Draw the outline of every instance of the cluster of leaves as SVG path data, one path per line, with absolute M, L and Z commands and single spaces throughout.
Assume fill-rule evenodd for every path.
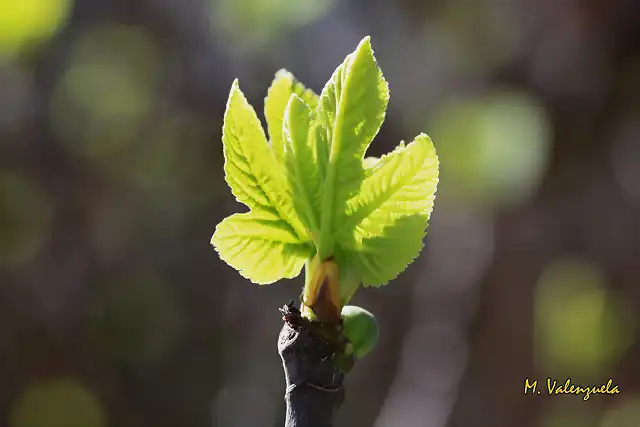
M 250 208 L 249 212 L 231 215 L 218 224 L 211 241 L 222 259 L 254 283 L 265 284 L 298 276 L 303 266 L 313 258 L 335 258 L 342 274 L 348 274 L 350 283 L 379 286 L 393 279 L 417 257 L 422 248 L 427 225 L 433 206 L 438 179 L 438 159 L 428 135 L 421 134 L 407 146 L 403 142 L 392 152 L 379 158 L 365 158 L 365 152 L 383 124 L 390 92 L 371 49 L 370 38 L 366 37 L 335 71 L 319 96 L 296 80 L 291 73 L 282 70 L 277 73 L 265 99 L 265 114 L 268 126 L 269 142 L 254 110 L 243 95 L 236 79 L 232 85 L 224 117 L 223 136 L 226 180 L 237 200 Z M 348 300 L 355 290 L 352 286 L 343 302 Z

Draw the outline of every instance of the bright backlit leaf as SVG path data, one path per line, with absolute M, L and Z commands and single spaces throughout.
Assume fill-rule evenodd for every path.
M 344 242 L 344 248 L 353 253 L 351 258 L 357 267 L 365 284 L 372 285 L 381 285 L 392 279 L 417 257 L 421 249 L 426 227 L 433 207 L 438 179 L 438 160 L 432 143 L 427 135 L 422 134 L 406 147 L 402 143 L 391 153 L 382 157 L 372 168 L 371 172 L 364 181 L 358 195 L 348 201 L 346 219 L 337 232 L 338 241 Z
M 316 124 L 312 122 L 312 112 L 308 105 L 299 97 L 293 94 L 285 112 L 285 117 L 283 130 L 285 142 L 284 148 L 284 160 L 288 177 L 292 190 L 294 205 L 304 224 L 316 236 L 319 232 L 319 226 L 321 209 L 322 181 L 320 170 L 325 167 L 318 158 L 316 141 L 318 137 Z
M 383 123 L 389 96 L 388 86 L 374 57 L 369 37 L 365 37 L 358 46 L 335 71 L 320 95 L 320 103 L 317 108 L 318 120 L 322 127 L 330 144 L 329 162 L 324 187 L 322 210 L 323 214 L 319 252 L 324 256 L 330 255 L 334 246 L 333 233 L 334 227 L 344 215 L 347 200 L 357 194 L 364 177 L 363 161 L 366 150 Z
M 291 225 L 300 238 L 306 234 L 293 208 L 293 201 L 286 185 L 284 175 L 278 166 L 274 155 L 267 141 L 260 122 L 254 110 L 248 102 L 239 87 L 237 79 L 232 86 L 224 118 L 223 135 L 226 180 L 237 199 L 252 209 L 264 211 L 278 216 Z
M 288 71 L 281 69 L 276 74 L 265 99 L 265 113 L 271 146 L 277 159 L 282 160 L 284 147 L 284 141 L 282 133 L 283 129 L 284 114 L 291 95 L 295 94 L 302 98 L 313 110 L 318 102 L 318 95 L 311 90 L 307 88 L 301 83 Z
M 226 180 L 237 199 L 251 209 L 250 213 L 233 215 L 219 224 L 211 241 L 223 260 L 240 271 L 243 276 L 259 284 L 270 283 L 284 277 L 296 277 L 302 265 L 297 263 L 294 249 L 308 241 L 308 235 L 297 214 L 285 175 L 276 160 L 256 114 L 240 90 L 237 80 L 232 85 L 224 117 L 223 136 Z
M 276 216 L 262 212 L 256 211 L 240 214 L 235 214 L 223 220 L 217 227 L 211 242 L 217 248 L 220 258 L 239 271 L 242 276 L 259 284 L 268 284 L 284 278 L 293 278 L 299 274 L 307 258 L 314 253 L 311 245 L 302 243 L 288 224 Z
M 389 97 L 388 86 L 373 54 L 369 37 L 366 37 L 335 71 L 319 97 L 296 80 L 291 73 L 282 70 L 277 73 L 265 100 L 265 112 L 270 138 L 269 143 L 254 111 L 240 91 L 236 80 L 233 84 L 224 119 L 223 136 L 226 180 L 237 199 L 252 210 L 247 213 L 231 215 L 217 226 L 212 242 L 222 259 L 252 281 L 263 284 L 297 276 L 304 265 L 317 255 L 324 260 L 332 256 L 340 269 L 340 305 L 346 304 L 361 284 L 379 286 L 395 278 L 419 255 L 434 202 L 438 178 L 438 161 L 433 144 L 427 135 L 421 133 L 409 146 L 402 143 L 391 153 L 380 158 L 365 158 L 366 151 L 382 125 Z M 313 289 L 305 289 L 306 294 L 313 295 Z M 306 286 L 318 286 L 308 280 Z

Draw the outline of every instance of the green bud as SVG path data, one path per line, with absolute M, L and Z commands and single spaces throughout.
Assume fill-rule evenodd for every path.
M 377 342 L 379 335 L 378 324 L 373 314 L 366 310 L 360 307 L 347 305 L 343 307 L 341 314 L 343 321 L 343 333 L 352 345 L 353 349 L 353 353 L 356 358 L 361 358 L 368 354 L 374 347 Z

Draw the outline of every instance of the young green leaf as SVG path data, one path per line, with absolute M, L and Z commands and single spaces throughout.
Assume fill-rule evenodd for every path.
M 319 250 L 324 258 L 332 254 L 334 245 L 333 234 L 336 226 L 344 215 L 347 200 L 357 194 L 364 177 L 363 159 L 367 149 L 383 122 L 389 97 L 388 85 L 384 79 L 373 54 L 369 37 L 366 37 L 336 70 L 322 91 L 317 111 L 318 120 L 322 127 L 330 146 L 329 160 L 323 192 L 321 234 Z
M 313 255 L 313 245 L 301 243 L 299 239 L 289 225 L 283 220 L 274 215 L 259 211 L 252 211 L 247 213 L 235 214 L 224 219 L 217 227 L 211 241 L 219 254 L 220 258 L 239 271 L 242 276 L 258 284 L 268 284 L 284 278 L 292 278 L 298 276 L 306 260 Z
M 289 73 L 283 70 L 277 73 L 265 100 L 265 113 L 271 139 L 269 143 L 254 111 L 234 80 L 228 100 L 223 129 L 226 180 L 236 198 L 250 208 L 251 212 L 230 216 L 217 226 L 212 241 L 221 258 L 255 283 L 264 284 L 297 276 L 306 262 L 310 277 L 317 275 L 309 261 L 313 258 L 334 263 L 337 270 L 336 304 L 345 305 L 362 284 L 379 286 L 393 279 L 418 256 L 433 206 L 438 179 L 438 159 L 428 135 L 420 134 L 408 147 L 402 143 L 391 153 L 380 158 L 364 158 L 367 148 L 382 125 L 390 93 L 372 51 L 369 37 L 366 37 L 335 71 L 319 97 L 301 84 Z M 306 280 L 304 293 L 312 303 L 318 280 Z
M 432 143 L 427 135 L 422 134 L 406 147 L 402 144 L 391 153 L 382 157 L 377 163 L 362 184 L 359 194 L 348 201 L 346 218 L 336 235 L 358 270 L 365 284 L 379 286 L 393 279 L 401 272 L 417 257 L 422 247 L 422 241 L 433 206 L 438 180 L 438 160 Z
M 223 136 L 225 178 L 236 198 L 251 209 L 249 213 L 231 215 L 217 226 L 211 242 L 223 260 L 238 270 L 245 277 L 259 284 L 268 284 L 283 278 L 292 278 L 299 274 L 306 259 L 313 255 L 314 250 L 308 233 L 296 212 L 287 179 L 277 162 L 256 114 L 245 98 L 235 80 L 232 85 L 224 117 Z
M 363 308 L 356 306 L 343 306 L 341 314 L 343 321 L 343 333 L 352 345 L 354 357 L 362 358 L 371 352 L 375 346 L 379 338 L 379 329 L 378 324 L 373 314 Z
M 265 113 L 271 145 L 275 155 L 278 160 L 282 160 L 284 149 L 284 140 L 282 134 L 283 124 L 285 109 L 292 94 L 300 96 L 314 110 L 318 102 L 318 95 L 314 93 L 311 89 L 308 89 L 301 83 L 288 71 L 281 69 L 276 74 L 265 99 Z
M 278 166 L 271 148 L 267 142 L 260 122 L 254 110 L 243 95 L 236 79 L 232 85 L 224 117 L 223 133 L 222 137 L 225 161 L 224 166 L 226 180 L 237 200 L 243 203 L 253 210 L 265 211 L 282 219 L 290 225 L 301 240 L 309 240 L 308 234 L 297 215 L 293 206 L 293 201 L 283 172 Z
M 317 126 L 312 120 L 312 112 L 308 105 L 296 94 L 292 94 L 284 115 L 283 134 L 285 143 L 284 148 L 284 163 L 288 178 L 291 185 L 294 205 L 305 226 L 311 231 L 313 236 L 317 236 L 319 232 L 322 184 L 321 169 L 327 166 L 319 164 L 317 149 Z

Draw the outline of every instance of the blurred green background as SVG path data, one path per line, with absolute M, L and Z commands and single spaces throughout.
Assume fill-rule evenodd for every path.
M 635 0 L 296 0 L 0 0 L 0 427 L 261 427 L 282 425 L 284 381 L 275 342 L 282 322 L 276 308 L 299 295 L 302 279 L 261 287 L 251 284 L 218 259 L 208 242 L 218 221 L 241 209 L 222 180 L 221 121 L 230 85 L 235 76 L 258 113 L 275 72 L 284 66 L 318 93 L 342 59 L 368 34 L 392 91 L 387 120 L 369 152 L 377 156 L 423 131 L 432 135 L 441 160 L 441 182 L 424 254 L 389 287 L 361 291 L 353 301 L 377 314 L 381 327 L 381 342 L 372 354 L 358 363 L 347 379 L 347 399 L 337 417 L 336 427 L 639 427 L 640 423 L 640 3 Z M 547 376 L 580 384 L 603 384 L 611 377 L 622 392 L 613 396 L 524 396 L 523 389 L 527 376 L 546 386 Z

